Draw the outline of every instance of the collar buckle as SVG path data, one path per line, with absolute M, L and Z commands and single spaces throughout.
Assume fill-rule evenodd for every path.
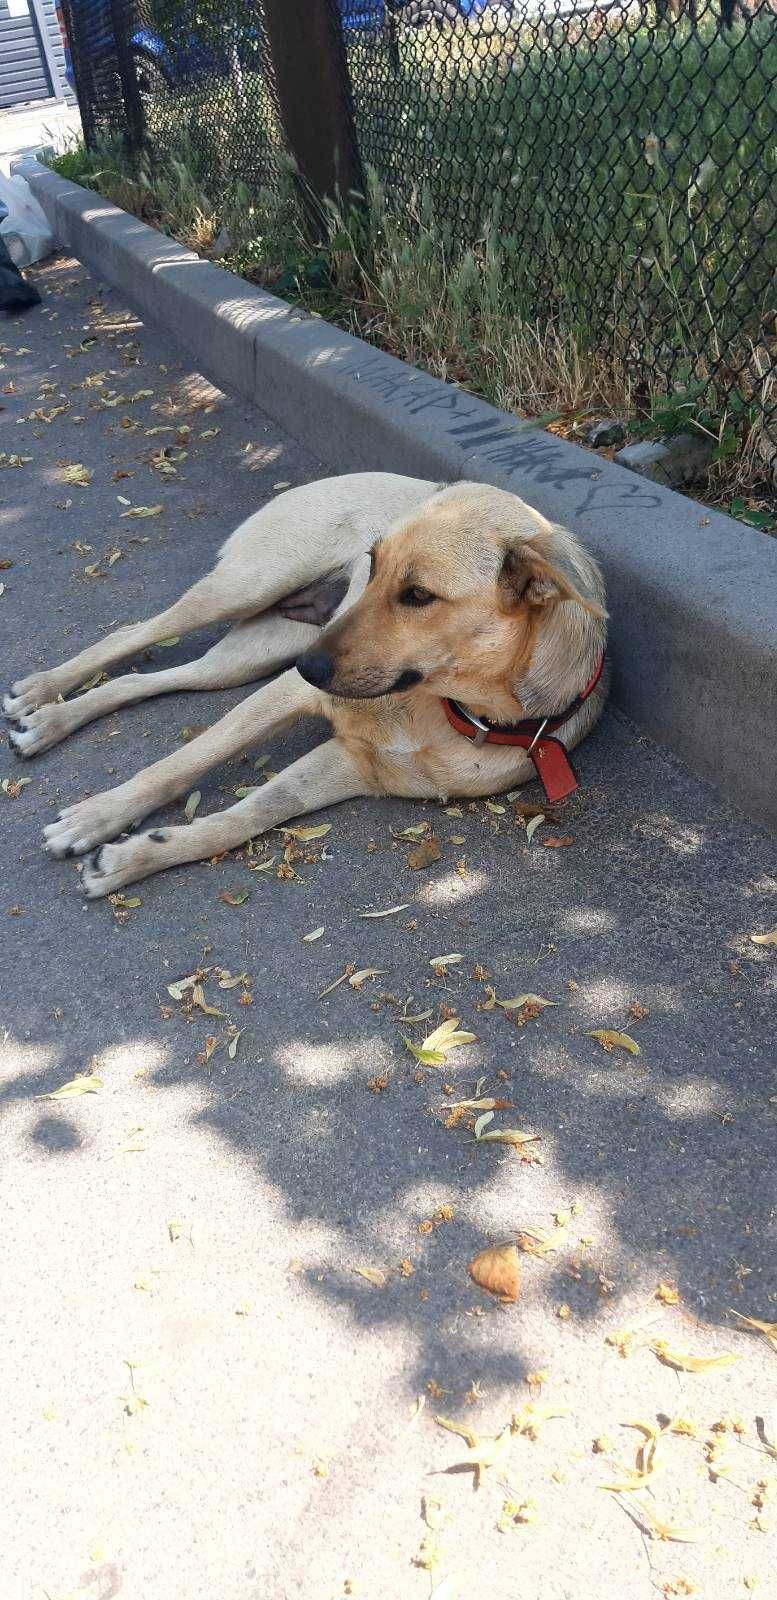
M 527 747 L 527 753 L 531 755 L 542 735 L 549 721 L 549 717 L 545 717 L 540 724 L 531 742 Z
M 451 704 L 459 715 L 477 731 L 472 742 L 477 746 L 482 746 L 487 740 L 490 731 L 490 725 L 465 708 L 457 700 L 451 700 Z

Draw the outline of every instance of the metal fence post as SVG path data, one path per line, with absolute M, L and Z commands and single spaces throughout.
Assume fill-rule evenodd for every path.
M 93 146 L 96 132 L 95 117 L 96 94 L 89 53 L 84 47 L 81 28 L 82 12 L 79 0 L 61 0 L 64 20 L 70 45 L 71 59 L 76 95 L 78 103 L 85 143 L 89 149 Z
M 135 64 L 129 44 L 130 22 L 129 0 L 110 0 L 110 12 L 115 48 L 116 66 L 120 81 L 126 119 L 126 142 L 129 149 L 134 152 L 142 146 L 145 136 L 145 118 L 136 75 Z
M 339 17 L 331 0 L 264 0 L 263 8 L 279 111 L 291 152 L 295 157 L 309 212 L 316 214 L 320 200 L 351 193 L 363 194 L 364 183 L 353 113 L 349 76 Z

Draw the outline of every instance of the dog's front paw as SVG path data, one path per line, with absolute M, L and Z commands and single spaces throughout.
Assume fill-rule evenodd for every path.
M 13 731 L 8 734 L 9 745 L 17 756 L 27 758 L 35 756 L 57 744 L 70 730 L 69 723 L 72 717 L 69 707 L 61 703 L 51 703 L 31 712 L 19 712 L 15 714 Z
M 110 844 L 105 844 L 88 857 L 84 864 L 81 876 L 81 888 L 87 899 L 102 898 L 160 869 L 165 863 L 159 859 L 159 852 L 149 845 L 148 834 Z
M 122 832 L 132 819 L 124 815 L 111 801 L 110 793 L 105 793 L 82 801 L 61 811 L 56 821 L 44 827 L 44 847 L 49 854 L 59 858 L 66 858 L 86 853 L 98 845 Z
M 40 707 L 56 700 L 58 691 L 50 673 L 35 673 L 11 684 L 10 691 L 3 697 L 2 708 L 5 717 L 18 718 L 34 711 Z

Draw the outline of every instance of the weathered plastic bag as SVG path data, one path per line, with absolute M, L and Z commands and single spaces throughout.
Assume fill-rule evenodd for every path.
M 44 212 L 34 197 L 25 179 L 17 173 L 10 177 L 0 172 L 0 232 L 13 262 L 21 269 L 51 254 L 54 246 L 53 236 Z

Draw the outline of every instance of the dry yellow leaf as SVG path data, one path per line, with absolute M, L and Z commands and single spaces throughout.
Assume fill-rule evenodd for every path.
M 663 1304 L 669 1306 L 678 1304 L 680 1300 L 679 1292 L 676 1287 L 662 1280 L 657 1286 L 654 1292 L 654 1297 Z
M 408 866 L 413 870 L 421 870 L 441 859 L 442 853 L 440 845 L 436 835 L 431 833 L 414 849 L 408 853 Z
M 528 1134 L 517 1128 L 507 1128 L 498 1130 L 490 1130 L 479 1134 L 476 1142 L 480 1143 L 487 1142 L 505 1143 L 518 1148 L 530 1143 L 539 1142 L 541 1136 Z
M 686 1352 L 673 1350 L 665 1340 L 657 1340 L 650 1343 L 650 1348 L 662 1363 L 680 1371 L 693 1372 L 700 1372 L 727 1367 L 739 1361 L 740 1357 L 734 1354 L 726 1354 L 710 1357 L 695 1357 Z
M 459 1018 L 455 1017 L 443 1022 L 426 1037 L 420 1046 L 415 1046 L 406 1036 L 401 1035 L 408 1050 L 420 1062 L 425 1065 L 443 1065 L 448 1052 L 461 1045 L 473 1042 L 477 1038 L 474 1033 L 459 1030 Z
M 619 1502 L 630 1517 L 650 1538 L 667 1542 L 698 1542 L 702 1536 L 701 1530 L 692 1526 L 665 1523 L 654 1516 L 648 1508 L 642 1504 L 636 1505 Z
M 378 919 L 395 915 L 404 910 L 409 908 L 410 903 L 404 903 L 382 910 L 359 913 L 359 917 L 364 920 L 373 919 Z
M 636 1041 L 627 1034 L 612 1030 L 601 1029 L 589 1031 L 589 1036 L 597 1040 L 608 1054 L 616 1047 L 622 1049 L 632 1055 L 639 1056 L 642 1052 Z
M 347 980 L 350 986 L 356 990 L 360 990 L 367 979 L 373 980 L 377 975 L 383 975 L 386 969 L 380 969 L 366 968 L 355 972 L 350 975 Z
M 763 934 L 750 934 L 750 940 L 755 944 L 765 946 L 777 945 L 777 928 Z
M 225 1017 L 225 1012 L 213 1007 L 205 1000 L 204 991 L 201 983 L 195 982 L 192 993 L 192 1005 L 198 1008 L 206 1015 L 220 1017 Z
M 184 809 L 184 814 L 187 822 L 191 822 L 196 812 L 201 800 L 201 791 L 195 790 L 188 796 Z
M 318 825 L 282 827 L 279 831 L 301 842 L 307 842 L 326 836 L 331 830 L 333 824 L 326 823 Z
M 520 1290 L 519 1257 L 515 1245 L 508 1243 L 500 1245 L 488 1247 L 477 1254 L 469 1263 L 468 1270 L 470 1276 L 476 1284 L 498 1297 L 503 1304 L 517 1301 Z
M 311 943 L 316 941 L 322 937 L 325 931 L 324 925 L 323 925 L 302 936 L 302 942 Z
M 748 1328 L 765 1336 L 774 1350 L 777 1351 L 777 1322 L 770 1322 L 762 1319 L 745 1316 L 737 1311 L 733 1311 L 743 1325 Z
M 198 982 L 197 974 L 192 974 L 167 986 L 167 991 L 170 996 L 176 1000 L 181 1000 L 186 992 Z
M 83 464 L 77 463 L 65 467 L 62 472 L 62 481 L 83 486 L 89 485 L 92 481 L 93 473 L 91 469 L 86 468 Z
M 102 1088 L 103 1079 L 95 1073 L 79 1075 L 66 1083 L 56 1090 L 49 1093 L 43 1097 L 56 1100 L 73 1098 L 88 1093 L 96 1093 Z
M 380 1288 L 384 1287 L 387 1280 L 387 1274 L 380 1269 L 375 1268 L 358 1266 L 353 1269 L 355 1273 L 361 1276 L 374 1286 Z
M 160 504 L 156 504 L 151 506 L 141 505 L 135 506 L 120 514 L 120 518 L 133 519 L 144 519 L 159 516 L 162 512 L 164 507 Z M 165 643 L 170 643 L 170 641 L 165 641 Z
M 548 1230 L 530 1227 L 519 1232 L 516 1239 L 517 1249 L 540 1258 L 557 1251 L 566 1240 L 564 1229 Z

